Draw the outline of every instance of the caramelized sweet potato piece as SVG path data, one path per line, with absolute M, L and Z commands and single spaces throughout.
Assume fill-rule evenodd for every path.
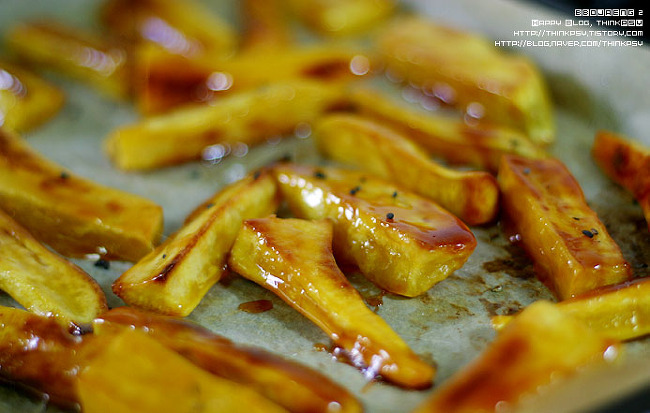
M 311 28 L 322 34 L 333 35 L 346 35 L 357 34 L 378 24 L 392 12 L 396 4 L 395 0 L 290 0 L 289 4 L 296 15 Z
M 168 348 L 178 353 L 199 367 L 213 374 L 248 386 L 291 412 L 336 412 L 349 413 L 362 411 L 360 404 L 348 391 L 331 381 L 325 376 L 309 368 L 258 349 L 239 346 L 228 340 L 190 322 L 176 318 L 145 313 L 128 307 L 119 307 L 104 314 L 95 321 L 94 328 L 100 336 L 103 331 L 127 326 L 144 332 Z
M 376 42 L 386 61 L 387 70 L 422 88 L 435 95 L 443 96 L 447 103 L 454 104 L 466 109 L 471 116 L 514 127 L 524 132 L 536 143 L 545 144 L 554 141 L 555 129 L 550 101 L 542 76 L 531 62 L 522 56 L 513 56 L 501 53 L 493 45 L 474 35 L 438 25 L 421 17 L 408 17 L 397 20 L 381 32 Z
M 650 280 L 641 278 L 617 285 L 603 287 L 573 298 L 560 302 L 556 304 L 558 310 L 579 320 L 602 335 L 617 340 L 631 340 L 650 334 Z M 493 325 L 496 330 L 502 330 L 514 317 L 502 315 L 492 318 Z
M 64 101 L 64 94 L 60 89 L 27 70 L 0 60 L 0 126 L 14 130 L 18 132 L 23 132 L 34 128 L 55 115 L 62 108 Z
M 106 298 L 98 284 L 80 268 L 57 255 L 38 242 L 32 235 L 7 215 L 0 210 L 0 249 L 2 253 L 0 260 L 0 289 L 6 292 L 20 304 L 32 312 L 43 315 L 52 315 L 65 324 L 71 322 L 78 324 L 90 322 L 99 314 L 107 309 Z
M 551 303 L 540 301 L 526 308 L 496 339 L 478 358 L 453 376 L 433 393 L 432 397 L 414 411 L 418 413 L 431 412 L 449 413 L 472 412 L 500 412 L 499 406 L 517 407 L 524 397 L 535 395 L 539 387 L 550 384 L 552 380 L 557 380 L 575 374 L 577 368 L 597 363 L 610 362 L 617 358 L 620 351 L 616 341 L 601 336 L 574 319 L 563 314 Z
M 241 5 L 244 29 L 242 36 L 242 43 L 241 48 L 243 52 L 248 53 L 256 51 L 280 50 L 292 44 L 293 42 L 289 24 L 289 19 L 286 12 L 284 1 L 280 0 L 242 0 Z
M 130 84 L 127 64 L 126 51 L 91 34 L 71 29 L 52 22 L 35 22 L 18 25 L 9 30 L 7 37 L 7 42 L 12 52 L 25 61 L 54 70 L 84 82 L 94 87 L 110 97 L 121 99 L 127 98 L 130 93 Z
M 406 107 L 392 98 L 370 89 L 357 89 L 350 96 L 352 104 L 358 112 L 387 125 L 413 140 L 433 156 L 440 157 L 453 164 L 472 165 L 496 173 L 501 156 L 505 154 L 516 154 L 531 158 L 543 158 L 547 156 L 544 151 L 531 142 L 524 134 L 508 127 L 482 122 L 469 124 L 462 120 L 434 113 L 420 112 Z
M 632 193 L 643 209 L 646 220 L 650 230 L 650 149 L 634 142 L 622 136 L 606 131 L 598 131 L 592 149 L 592 154 L 594 159 L 605 173 L 610 178 Z
M 372 57 L 362 49 L 338 44 L 324 44 L 324 45 L 289 48 L 279 50 L 271 49 L 258 50 L 240 54 L 228 60 L 216 59 L 211 57 L 188 59 L 181 56 L 171 55 L 153 47 L 139 47 L 136 53 L 136 84 L 138 109 L 143 113 L 152 114 L 163 112 L 184 104 L 214 101 L 234 92 L 252 89 L 279 82 L 289 82 L 299 79 L 303 79 L 328 83 L 345 83 L 371 73 L 372 67 Z
M 273 84 L 253 90 L 230 95 L 210 105 L 180 109 L 167 114 L 149 118 L 132 125 L 128 125 L 117 129 L 108 138 L 105 143 L 105 149 L 117 167 L 126 170 L 141 170 L 162 167 L 199 159 L 203 155 L 209 159 L 210 155 L 205 153 L 206 147 L 218 144 L 230 144 L 239 142 L 249 145 L 254 145 L 262 142 L 268 138 L 292 132 L 297 125 L 303 122 L 309 122 L 340 101 L 340 89 L 321 83 L 302 81 Z
M 118 278 L 113 284 L 113 292 L 130 305 L 164 314 L 186 316 L 195 308 L 206 293 L 224 275 L 227 256 L 243 220 L 256 217 L 265 216 L 274 212 L 279 202 L 275 181 L 267 171 L 244 178 L 220 191 L 190 215 L 185 225 Z
M 147 199 L 118 190 L 103 186 L 76 176 L 33 151 L 19 136 L 0 129 L 0 207 L 35 236 L 38 240 L 47 244 L 60 253 L 67 256 L 82 257 L 88 254 L 100 254 L 106 259 L 116 259 L 136 261 L 152 250 L 160 237 L 163 223 L 162 208 Z
M 66 407 L 72 407 L 79 401 L 74 388 L 74 381 L 86 357 L 85 346 L 93 338 L 89 335 L 79 336 L 68 333 L 66 328 L 52 317 L 45 317 L 19 309 L 0 306 L 0 376 L 5 380 L 11 381 L 47 394 L 52 403 Z
M 287 164 L 275 166 L 275 172 L 282 194 L 295 216 L 308 219 L 331 219 L 334 224 L 334 250 L 338 259 L 355 264 L 368 279 L 387 291 L 407 296 L 415 296 L 423 293 L 462 266 L 476 247 L 476 239 L 466 226 L 458 219 L 433 202 L 379 179 L 360 173 L 334 168 L 319 168 Z
M 108 0 L 101 11 L 100 18 L 111 34 L 132 43 L 152 43 L 170 53 L 191 57 L 206 55 L 225 58 L 233 54 L 237 41 L 235 31 L 231 26 L 217 15 L 200 3 L 190 0 L 180 2 L 173 0 Z
M 308 221 L 297 219 L 281 219 L 272 217 L 245 221 L 232 248 L 229 264 L 230 268 L 247 278 L 272 291 L 326 332 L 335 343 L 347 352 L 351 361 L 359 367 L 366 368 L 365 374 L 370 378 L 380 375 L 388 381 L 407 388 L 423 388 L 431 385 L 435 370 L 418 358 L 401 338 L 378 316 L 367 307 L 359 294 L 338 268 L 332 253 L 332 225 L 328 220 Z
M 502 194 L 502 204 L 506 217 L 515 234 L 511 239 L 520 239 L 522 246 L 535 263 L 538 276 L 563 300 L 602 286 L 614 284 L 629 280 L 632 270 L 623 257 L 619 248 L 595 213 L 587 204 L 579 184 L 564 165 L 557 159 L 533 160 L 512 155 L 507 155 L 502 158 L 498 179 Z
M 433 161 L 415 144 L 405 136 L 370 119 L 356 115 L 336 114 L 322 118 L 315 127 L 315 137 L 317 146 L 324 155 L 337 161 L 356 166 L 368 171 L 384 179 L 392 181 L 420 195 L 435 201 L 470 225 L 484 224 L 494 220 L 498 212 L 499 191 L 496 180 L 490 173 L 481 171 L 458 171 L 450 169 Z
M 286 411 L 247 387 L 209 374 L 139 330 L 124 329 L 97 352 L 79 374 L 76 384 L 82 410 L 87 413 L 102 412 L 176 412 L 263 412 L 282 412 Z

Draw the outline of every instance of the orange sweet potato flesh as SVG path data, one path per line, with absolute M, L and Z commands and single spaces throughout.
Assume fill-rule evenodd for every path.
M 628 138 L 608 131 L 598 131 L 592 149 L 592 156 L 607 176 L 632 193 L 642 208 L 650 230 L 650 149 L 632 141 Z
M 258 349 L 240 346 L 201 327 L 186 320 L 139 311 L 128 307 L 121 307 L 110 310 L 97 319 L 94 324 L 96 332 L 108 331 L 126 326 L 142 331 L 203 369 L 215 375 L 249 386 L 271 400 L 292 412 L 360 412 L 361 407 L 358 401 L 347 391 L 316 371 L 309 368 Z
M 247 278 L 272 291 L 326 332 L 331 339 L 346 352 L 353 364 L 364 369 L 366 377 L 371 379 L 378 375 L 390 382 L 406 388 L 425 388 L 431 385 L 435 370 L 420 359 L 392 329 L 366 306 L 362 298 L 338 268 L 331 249 L 332 235 L 332 225 L 328 220 L 314 221 L 270 217 L 245 221 L 233 247 L 229 261 L 230 268 Z
M 505 218 L 514 234 L 510 239 L 520 239 L 521 245 L 535 263 L 538 277 L 552 289 L 561 301 L 596 288 L 626 281 L 631 277 L 631 268 L 622 255 L 621 251 L 593 210 L 587 204 L 580 186 L 563 163 L 555 159 L 533 160 L 512 155 L 502 157 L 498 178 L 502 194 L 502 202 Z
M 135 262 L 154 248 L 161 236 L 163 221 L 163 209 L 148 199 L 116 189 L 107 187 L 77 176 L 34 151 L 20 136 L 0 129 L 0 207 L 8 213 L 39 240 L 65 256 L 83 257 L 89 254 L 98 254 L 107 259 L 116 259 Z
M 455 413 L 498 412 L 500 406 L 517 407 L 524 397 L 535 396 L 539 387 L 574 374 L 578 368 L 594 364 L 613 361 L 620 352 L 616 341 L 602 336 L 571 317 L 565 315 L 551 303 L 541 301 L 533 304 L 516 317 L 479 357 L 454 375 L 433 393 L 430 399 L 423 403 L 414 413 Z

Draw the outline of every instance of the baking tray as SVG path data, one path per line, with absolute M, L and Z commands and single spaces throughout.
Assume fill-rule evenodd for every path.
M 595 131 L 603 128 L 626 134 L 650 146 L 650 50 L 646 47 L 571 48 L 530 48 L 515 50 L 529 56 L 542 68 L 554 100 L 558 134 L 551 152 L 566 163 L 581 184 L 591 207 L 599 214 L 639 276 L 650 276 L 650 237 L 641 211 L 630 195 L 606 179 L 591 160 L 590 149 Z M 368 302 L 421 357 L 438 366 L 437 386 L 479 354 L 495 336 L 489 321 L 490 315 L 512 313 L 539 299 L 553 299 L 549 291 L 534 278 L 531 263 L 510 247 L 497 226 L 472 229 L 480 243 L 466 265 L 422 296 L 410 299 L 383 293 L 357 273 L 348 276 Z M 133 107 L 108 100 L 80 84 L 49 74 L 48 78 L 65 89 L 69 99 L 59 116 L 26 136 L 30 144 L 48 157 L 78 174 L 101 183 L 145 196 L 164 206 L 166 235 L 179 227 L 187 213 L 221 187 L 243 176 L 246 172 L 288 154 L 303 162 L 320 162 L 309 139 L 291 138 L 252 149 L 243 157 L 233 156 L 212 164 L 198 162 L 148 173 L 123 173 L 113 168 L 101 150 L 102 141 L 113 128 L 138 119 Z M 329 347 L 329 338 L 318 328 L 271 293 L 246 280 L 232 276 L 213 287 L 189 318 L 239 343 L 255 345 L 316 368 L 357 395 L 369 413 L 409 411 L 434 391 L 406 391 L 381 382 L 368 383 L 355 367 L 336 361 L 324 348 Z M 650 385 L 650 340 L 642 339 L 625 345 L 628 361 L 610 370 L 572 380 L 555 389 L 549 389 L 536 405 L 536 411 L 592 411 L 623 395 Z M 484 34 L 490 40 L 513 40 L 513 30 L 529 30 L 532 19 L 569 18 L 526 3 L 504 0 L 420 1 L 404 2 L 403 6 L 446 24 Z M 0 0 L 0 27 L 3 31 L 17 22 L 46 16 L 83 29 L 97 29 L 94 16 L 100 1 L 76 0 Z M 0 388 L 0 411 L 58 412 L 58 409 L 6 386 Z M 123 304 L 110 290 L 111 283 L 131 264 L 113 261 L 108 271 L 94 266 L 93 260 L 72 260 L 97 279 L 107 294 L 110 307 Z M 273 302 L 272 310 L 254 315 L 238 310 L 239 304 L 262 299 Z M 215 1 L 206 3 L 234 18 L 236 2 L 221 3 Z M 0 305 L 15 305 L 12 299 L 0 292 Z

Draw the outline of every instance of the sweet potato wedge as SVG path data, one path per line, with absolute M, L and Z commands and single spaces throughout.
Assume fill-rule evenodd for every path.
M 322 34 L 342 36 L 356 34 L 369 29 L 378 24 L 392 12 L 396 4 L 395 0 L 289 0 L 289 4 L 296 15 L 312 29 Z
M 381 32 L 377 40 L 377 46 L 386 60 L 387 70 L 434 95 L 442 96 L 446 102 L 466 109 L 472 116 L 513 127 L 522 131 L 536 143 L 547 144 L 554 140 L 555 129 L 550 100 L 542 76 L 531 62 L 522 56 L 512 56 L 500 52 L 492 45 L 475 35 L 439 25 L 420 17 L 406 17 L 395 21 Z
M 282 408 L 245 386 L 209 374 L 139 330 L 124 329 L 95 354 L 79 374 L 76 383 L 82 410 L 87 413 L 111 411 L 116 413 L 139 412 L 210 412 L 286 412 Z
M 627 138 L 608 131 L 598 131 L 592 149 L 592 156 L 607 176 L 632 193 L 639 203 L 643 210 L 650 231 L 650 149 L 632 141 Z
M 552 289 L 561 301 L 596 288 L 626 281 L 631 277 L 631 268 L 622 255 L 621 251 L 593 210 L 587 204 L 579 184 L 564 165 L 557 159 L 534 160 L 506 154 L 502 159 L 498 180 L 502 193 L 503 210 L 513 233 L 512 239 L 520 240 L 521 245 L 535 263 L 538 277 Z
M 0 60 L 0 126 L 19 132 L 27 131 L 40 125 L 55 115 L 63 105 L 65 97 L 60 89 L 27 70 Z
M 339 89 L 326 84 L 306 81 L 293 81 L 285 83 L 278 83 L 252 90 L 230 95 L 209 105 L 187 108 L 143 120 L 135 124 L 122 127 L 112 132 L 105 142 L 105 149 L 116 166 L 125 170 L 142 170 L 162 167 L 199 159 L 203 156 L 210 160 L 210 153 L 203 153 L 210 145 L 241 143 L 255 145 L 271 137 L 289 133 L 300 123 L 312 121 L 322 113 L 338 103 L 341 95 Z
M 6 292 L 26 309 L 41 315 L 52 315 L 65 324 L 72 322 L 76 324 L 88 323 L 107 308 L 106 297 L 97 283 L 80 268 L 57 255 L 38 242 L 32 235 L 0 209 L 0 247 L 2 254 L 0 261 L 0 289 Z
M 362 273 L 370 280 L 387 291 L 406 296 L 418 296 L 462 266 L 476 247 L 476 239 L 466 226 L 457 218 L 433 202 L 380 179 L 362 173 L 333 168 L 320 168 L 286 164 L 280 164 L 274 168 L 281 192 L 295 216 L 308 219 L 331 219 L 334 224 L 334 236 L 333 247 L 338 259 L 357 265 Z
M 279 202 L 276 184 L 270 173 L 264 171 L 247 177 L 221 190 L 197 209 L 180 229 L 123 274 L 112 284 L 113 292 L 130 305 L 164 314 L 186 316 L 195 308 L 206 293 L 224 275 L 227 256 L 243 220 L 267 215 L 274 212 Z
M 239 54 L 226 60 L 209 57 L 189 59 L 176 55 L 171 55 L 154 47 L 139 47 L 136 51 L 136 97 L 139 110 L 145 114 L 154 114 L 168 111 L 177 106 L 195 103 L 209 102 L 224 98 L 234 92 L 243 91 L 278 82 L 290 82 L 300 78 L 329 84 L 338 83 L 344 84 L 370 73 L 374 62 L 372 56 L 361 48 L 337 44 L 323 44 L 325 45 L 295 47 L 278 50 L 274 49 L 257 50 Z
M 36 22 L 20 24 L 10 29 L 7 35 L 7 43 L 11 51 L 24 61 L 49 69 L 56 71 L 86 83 L 109 96 L 118 99 L 126 99 L 130 94 L 130 77 L 125 50 L 91 34 L 72 29 L 53 22 Z
M 101 21 L 111 34 L 131 44 L 144 43 L 152 43 L 170 53 L 191 57 L 206 55 L 223 58 L 228 57 L 234 53 L 237 41 L 235 30 L 215 13 L 201 4 L 192 0 L 180 2 L 173 0 L 109 0 L 104 5 L 100 15 Z
M 603 287 L 555 304 L 558 310 L 582 322 L 602 335 L 617 340 L 623 341 L 636 339 L 650 334 L 650 280 L 642 278 L 617 285 Z M 500 315 L 492 318 L 493 327 L 497 330 L 502 330 L 515 316 Z
M 616 341 L 603 337 L 569 316 L 565 315 L 549 302 L 539 301 L 526 308 L 488 347 L 478 358 L 453 376 L 433 393 L 432 397 L 414 411 L 418 413 L 431 412 L 449 413 L 472 412 L 500 412 L 499 406 L 517 407 L 524 397 L 535 396 L 539 387 L 575 374 L 578 368 L 613 361 L 619 356 L 620 349 Z
M 496 180 L 490 173 L 481 171 L 459 171 L 448 168 L 433 161 L 414 143 L 410 141 L 408 137 L 369 118 L 351 114 L 333 114 L 325 117 L 318 121 L 314 129 L 315 142 L 321 153 L 327 157 L 343 163 L 353 165 L 399 185 L 436 202 L 469 225 L 480 225 L 494 220 L 498 212 L 499 191 Z
M 439 157 L 452 164 L 469 165 L 485 169 L 496 174 L 501 156 L 505 154 L 515 154 L 531 158 L 543 158 L 547 156 L 544 150 L 531 142 L 526 135 L 514 129 L 487 122 L 468 123 L 462 120 L 430 112 L 420 112 L 397 102 L 394 98 L 367 88 L 361 88 L 354 91 L 349 97 L 354 108 L 361 114 L 374 119 L 398 131 L 418 144 L 432 156 Z
M 139 311 L 128 307 L 119 307 L 108 311 L 94 322 L 94 331 L 100 335 L 105 331 L 127 327 L 143 331 L 166 347 L 178 353 L 199 367 L 215 375 L 247 386 L 292 412 L 335 412 L 352 413 L 361 411 L 361 405 L 349 392 L 318 372 L 309 368 L 258 349 L 237 345 L 229 340 L 186 320 Z
M 0 207 L 39 240 L 66 256 L 81 257 L 91 254 L 100 254 L 103 258 L 136 261 L 152 250 L 160 237 L 163 223 L 162 208 L 147 199 L 118 190 L 100 185 L 74 175 L 62 167 L 46 159 L 32 149 L 18 135 L 0 129 Z
M 327 220 L 311 221 L 270 217 L 245 221 L 233 246 L 229 262 L 230 269 L 272 291 L 322 329 L 339 346 L 348 354 L 349 358 L 357 367 L 364 368 L 366 377 L 371 379 L 378 375 L 395 384 L 408 388 L 424 388 L 431 385 L 435 371 L 432 367 L 423 362 L 389 326 L 366 306 L 362 298 L 338 268 L 333 255 L 331 245 L 333 232 L 331 223 Z

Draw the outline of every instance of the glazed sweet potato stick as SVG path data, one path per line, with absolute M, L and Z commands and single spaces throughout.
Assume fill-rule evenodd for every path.
M 429 93 L 440 96 L 447 103 L 459 106 L 474 117 L 517 128 L 522 131 L 536 143 L 547 144 L 554 140 L 555 129 L 551 104 L 542 76 L 534 65 L 525 57 L 510 55 L 501 52 L 494 46 L 476 35 L 439 25 L 420 17 L 405 17 L 397 20 L 382 30 L 377 40 L 377 46 L 385 59 L 388 71 L 425 90 Z
M 345 350 L 353 364 L 364 369 L 366 376 L 371 379 L 378 375 L 395 384 L 408 388 L 423 388 L 431 385 L 435 369 L 422 361 L 392 329 L 366 306 L 362 298 L 338 268 L 331 251 L 332 227 L 329 221 L 311 221 L 270 217 L 245 221 L 234 244 L 229 261 L 230 268 L 245 277 L 272 291 L 327 333 L 334 343 Z
M 98 254 L 104 258 L 136 261 L 151 251 L 160 238 L 163 222 L 162 208 L 149 200 L 123 191 L 107 187 L 76 176 L 64 168 L 48 160 L 36 152 L 18 135 L 0 129 L 0 208 L 4 210 L 41 242 L 45 243 L 63 255 L 74 257 L 83 257 L 89 254 Z
M 351 114 L 337 114 L 324 117 L 316 124 L 314 136 L 316 144 L 322 154 L 334 160 L 360 168 L 412 191 L 436 202 L 469 225 L 478 225 L 487 223 L 497 218 L 499 193 L 496 180 L 490 173 L 482 171 L 459 171 L 451 169 L 435 162 L 428 157 L 421 148 L 400 133 L 368 118 Z
M 289 361 L 260 349 L 238 345 L 201 327 L 186 320 L 139 311 L 129 307 L 119 307 L 106 312 L 94 322 L 94 330 L 98 333 L 127 327 L 136 329 L 144 332 L 168 348 L 180 354 L 199 367 L 217 376 L 248 386 L 291 412 L 332 412 L 352 413 L 361 411 L 361 405 L 349 392 L 318 372 L 295 362 Z
M 628 138 L 606 131 L 598 131 L 592 149 L 592 154 L 594 159 L 605 173 L 610 178 L 632 193 L 639 203 L 644 212 L 650 230 L 650 149 L 632 141 Z
M 622 255 L 621 251 L 593 210 L 587 204 L 580 186 L 563 163 L 556 159 L 534 160 L 506 154 L 502 159 L 498 179 L 502 194 L 503 210 L 514 234 L 511 239 L 519 239 L 521 245 L 535 263 L 536 275 L 552 289 L 561 301 L 596 288 L 626 281 L 631 277 L 631 268 Z
M 126 51 L 120 47 L 94 35 L 67 27 L 54 22 L 43 22 L 24 23 L 11 28 L 7 35 L 7 43 L 11 51 L 22 60 L 46 69 L 51 69 L 86 83 L 110 97 L 122 100 L 128 98 L 130 94 L 130 76 L 127 59 Z
M 577 319 L 604 336 L 623 341 L 636 339 L 650 334 L 650 280 L 643 278 L 621 284 L 603 287 L 570 299 L 562 301 L 556 304 L 558 310 Z M 501 315 L 492 318 L 493 327 L 497 330 L 501 330 L 512 320 L 514 316 Z
M 98 315 L 107 309 L 106 298 L 98 284 L 80 268 L 64 259 L 41 244 L 36 239 L 9 216 L 0 210 L 0 248 L 2 252 L 0 259 L 0 289 L 6 292 L 20 304 L 27 309 L 38 314 L 54 316 L 64 324 L 71 323 L 79 324 L 88 323 Z
M 492 123 L 480 122 L 470 124 L 460 119 L 431 112 L 417 111 L 402 102 L 376 91 L 366 88 L 358 88 L 351 93 L 350 98 L 353 107 L 361 114 L 391 127 L 418 144 L 432 156 L 439 157 L 452 164 L 469 165 L 485 169 L 496 174 L 501 156 L 505 154 L 515 154 L 532 158 L 543 158 L 547 156 L 544 150 L 532 143 L 525 134 L 514 129 Z
M 204 152 L 210 145 L 243 143 L 250 146 L 262 143 L 266 139 L 293 132 L 296 126 L 301 123 L 311 122 L 341 100 L 340 89 L 322 83 L 303 81 L 292 81 L 272 84 L 252 90 L 230 95 L 209 105 L 179 109 L 169 113 L 145 119 L 137 123 L 121 127 L 111 133 L 105 142 L 105 149 L 116 166 L 125 170 L 147 170 L 195 160 L 211 156 Z
M 60 89 L 27 70 L 1 60 L 0 63 L 0 109 L 0 126 L 19 132 L 24 132 L 35 128 L 55 115 L 62 107 L 65 99 L 63 93 Z
M 578 368 L 613 361 L 618 358 L 621 350 L 616 341 L 602 336 L 571 317 L 564 314 L 549 302 L 539 301 L 526 308 L 488 347 L 478 358 L 459 371 L 434 391 L 430 399 L 423 403 L 414 413 L 443 413 L 498 412 L 504 405 L 514 409 L 527 397 L 535 396 L 541 387 L 575 374 Z
M 307 219 L 331 219 L 334 225 L 334 236 L 333 247 L 338 259 L 356 265 L 367 278 L 385 290 L 410 297 L 420 295 L 462 266 L 476 247 L 476 239 L 466 226 L 457 218 L 433 202 L 385 181 L 366 174 L 331 167 L 322 168 L 285 164 L 273 168 L 282 194 L 295 216 Z
M 186 316 L 195 308 L 206 293 L 224 275 L 227 256 L 243 220 L 268 215 L 275 212 L 279 202 L 276 184 L 270 173 L 260 172 L 249 176 L 221 190 L 190 214 L 183 227 L 169 237 L 159 246 L 124 273 L 113 284 L 113 292 L 130 305 L 164 314 Z

